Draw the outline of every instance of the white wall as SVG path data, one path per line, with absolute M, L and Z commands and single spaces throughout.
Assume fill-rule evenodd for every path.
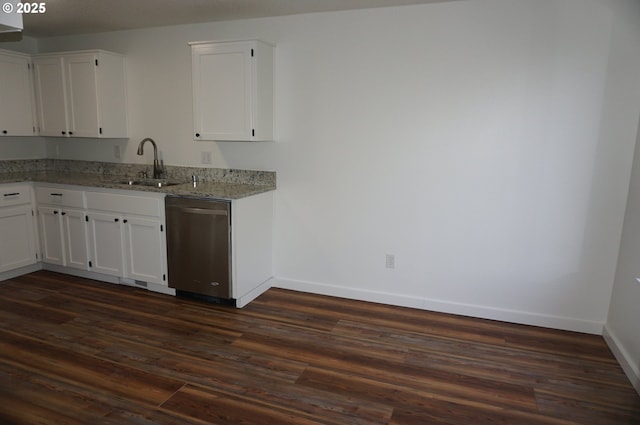
M 604 333 L 606 339 L 616 356 L 627 373 L 638 392 L 640 392 L 640 281 L 635 279 L 640 279 L 640 149 L 636 148 L 636 152 L 629 198 L 624 225 L 624 232 L 622 240 L 616 276 L 608 319 Z
M 640 275 L 640 146 L 636 146 L 635 157 L 619 255 L 617 269 L 608 318 L 604 334 L 607 341 L 638 392 L 640 391 L 640 282 L 636 280 Z M 612 52 L 613 59 L 618 58 L 619 70 L 614 74 L 624 76 L 631 68 L 635 73 L 635 77 L 626 82 L 626 90 L 640 91 L 637 77 L 640 73 L 640 25 L 640 3 L 630 1 L 621 11 L 621 18 L 616 26 L 620 47 Z M 618 112 L 630 115 L 629 119 L 633 116 L 638 117 L 638 109 L 630 107 Z M 640 131 L 636 142 L 640 144 Z
M 38 137 L 4 137 L 0 139 L 0 160 L 33 159 L 37 159 L 46 158 L 47 153 L 45 140 Z
M 154 137 L 167 164 L 198 165 L 201 151 L 213 151 L 215 167 L 276 170 L 278 179 L 274 266 L 279 286 L 479 316 L 599 333 L 606 322 L 626 201 L 638 117 L 619 116 L 614 112 L 640 103 L 637 89 L 617 93 L 618 81 L 628 81 L 636 68 L 610 70 L 615 17 L 607 2 L 595 0 L 561 0 L 542 2 L 523 0 L 479 0 L 172 27 L 39 40 L 40 51 L 100 48 L 127 54 L 131 141 L 49 141 L 49 154 L 54 157 L 57 144 L 61 157 L 113 161 L 113 143 L 124 145 L 124 162 L 151 162 L 135 155 L 136 144 L 144 137 Z M 259 37 L 277 45 L 277 142 L 263 144 L 192 142 L 189 41 Z M 385 269 L 385 253 L 396 255 L 396 269 Z

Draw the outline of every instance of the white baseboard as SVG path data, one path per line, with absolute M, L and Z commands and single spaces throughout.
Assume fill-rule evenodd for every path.
M 67 267 L 62 266 L 53 264 L 43 263 L 43 269 L 64 274 L 90 279 L 116 284 L 120 283 L 117 277 L 100 274 L 84 270 Z
M 273 278 L 269 278 L 258 286 L 242 296 L 236 298 L 236 308 L 242 308 L 248 304 L 260 295 L 265 292 L 272 287 Z
M 611 350 L 635 389 L 640 395 L 640 365 L 635 362 L 623 345 L 610 328 L 609 326 L 605 325 L 603 332 L 603 336 L 608 345 Z
M 43 263 L 43 269 L 75 276 L 109 283 L 135 287 L 169 295 L 175 296 L 175 289 L 162 285 L 146 282 L 139 283 L 138 281 L 89 271 L 56 265 Z
M 316 282 L 302 281 L 276 277 L 272 283 L 273 287 L 338 297 L 433 311 L 508 322 L 536 326 L 601 335 L 605 323 L 581 320 L 565 317 L 548 315 L 475 305 L 451 302 L 378 291 L 372 291 L 359 288 L 344 287 Z
M 14 278 L 19 276 L 37 271 L 42 269 L 42 263 L 39 262 L 34 264 L 27 266 L 22 267 L 8 271 L 0 273 L 0 282 L 6 280 Z

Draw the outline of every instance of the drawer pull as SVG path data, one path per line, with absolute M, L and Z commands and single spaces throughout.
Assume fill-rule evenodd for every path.
M 20 194 L 20 192 L 16 192 L 12 193 L 7 193 L 2 196 L 6 197 L 15 196 L 19 196 Z
M 49 195 L 54 196 L 60 196 L 60 197 L 64 195 L 61 193 L 52 193 Z

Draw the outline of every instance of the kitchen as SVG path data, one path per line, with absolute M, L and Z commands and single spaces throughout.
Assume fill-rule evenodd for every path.
M 633 2 L 560 0 L 552 2 L 478 0 L 319 13 L 38 38 L 0 44 L 0 48 L 31 53 L 100 49 L 121 53 L 127 60 L 128 140 L 62 139 L 33 137 L 0 139 L 0 156 L 5 160 L 52 159 L 150 164 L 150 156 L 137 156 L 137 143 L 147 136 L 155 140 L 166 165 L 276 171 L 273 259 L 274 287 L 604 335 L 638 388 L 640 340 L 633 324 L 639 322 L 638 249 L 639 159 L 634 160 L 640 105 L 637 11 Z M 190 41 L 260 39 L 275 45 L 275 142 L 246 143 L 193 141 Z M 393 268 L 387 266 L 387 255 L 393 256 Z

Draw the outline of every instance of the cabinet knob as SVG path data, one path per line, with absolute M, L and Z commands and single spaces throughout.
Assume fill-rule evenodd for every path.
M 72 133 L 70 130 L 69 135 L 73 135 L 73 131 Z
M 61 214 L 62 216 L 66 215 L 66 212 L 62 211 Z
M 200 137 L 200 133 L 196 133 L 195 135 L 198 139 Z
M 59 213 L 57 212 L 59 211 L 55 210 L 54 209 L 53 214 L 57 215 Z
M 62 131 L 61 133 L 62 135 L 66 135 L 66 131 Z
M 2 133 L 4 134 L 8 134 L 8 131 L 7 130 L 3 130 Z
M 127 223 L 128 221 L 129 220 L 125 219 L 124 218 L 123 223 Z
M 114 222 L 118 222 L 119 220 L 120 219 L 116 218 L 115 217 Z

